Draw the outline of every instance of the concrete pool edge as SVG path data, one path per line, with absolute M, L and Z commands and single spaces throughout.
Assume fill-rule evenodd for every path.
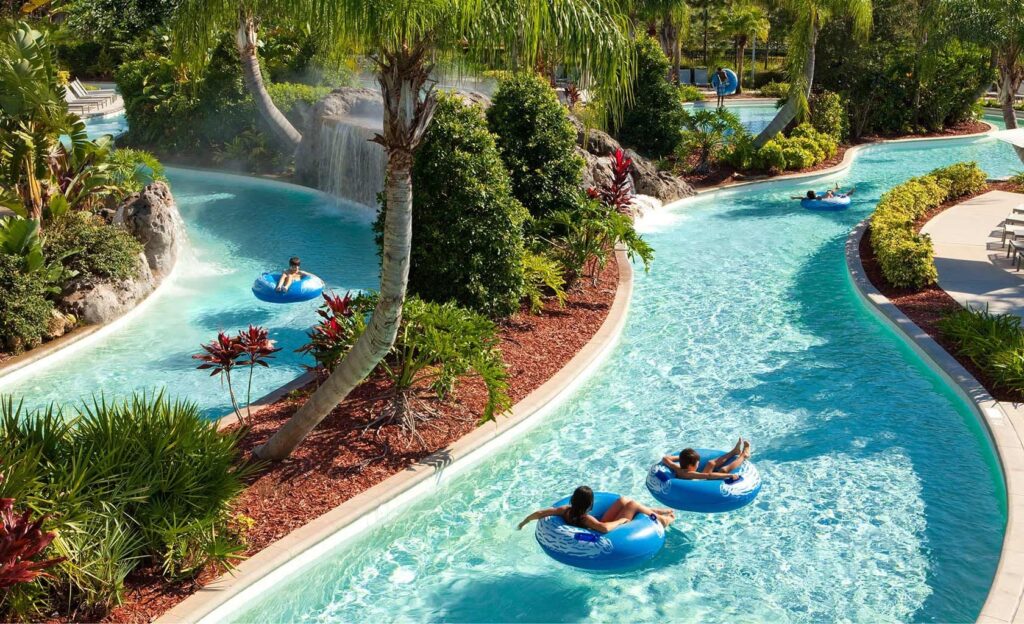
M 1015 621 L 1024 595 L 1024 481 L 1024 442 L 1021 435 L 1001 406 L 959 362 L 900 310 L 871 283 L 864 271 L 858 247 L 869 223 L 866 218 L 852 230 L 845 243 L 845 257 L 848 276 L 855 292 L 871 312 L 889 326 L 952 388 L 964 399 L 989 436 L 1001 469 L 1006 488 L 1007 518 L 998 565 L 987 596 L 977 619 L 980 624 L 1001 624 Z
M 623 250 L 616 250 L 619 272 L 618 287 L 607 317 L 585 346 L 557 373 L 515 405 L 507 415 L 478 427 L 449 446 L 405 470 L 392 476 L 287 535 L 238 565 L 234 573 L 224 574 L 160 616 L 156 622 L 219 622 L 238 608 L 232 603 L 244 593 L 256 593 L 291 575 L 326 552 L 361 534 L 415 500 L 439 488 L 442 484 L 485 459 L 515 438 L 527 432 L 564 401 L 603 364 L 619 341 L 627 319 L 633 291 L 633 268 Z M 287 390 L 282 389 L 271 394 L 284 394 Z M 294 387 L 301 379 L 285 387 Z

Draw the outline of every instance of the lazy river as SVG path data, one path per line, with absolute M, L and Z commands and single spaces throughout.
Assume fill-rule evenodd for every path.
M 990 443 L 967 406 L 858 300 L 849 283 L 843 259 L 843 244 L 852 226 L 868 214 L 883 191 L 909 177 L 955 161 L 975 158 L 995 177 L 1019 168 L 1011 150 L 989 138 L 875 146 L 860 153 L 854 167 L 837 180 L 858 185 L 858 201 L 847 212 L 824 214 L 804 210 L 787 198 L 815 184 L 783 181 L 689 200 L 644 220 L 641 227 L 658 252 L 652 273 L 638 275 L 630 317 L 620 345 L 583 388 L 533 431 L 413 505 L 268 589 L 240 596 L 215 615 L 238 622 L 297 621 L 778 621 L 973 621 L 984 601 L 998 560 L 1006 516 L 1004 487 Z M 646 468 L 658 455 L 684 446 L 727 446 L 740 434 L 750 437 L 765 486 L 754 504 L 723 517 L 683 514 L 669 532 L 666 548 L 642 569 L 616 574 L 585 573 L 553 563 L 538 548 L 531 529 L 515 531 L 515 523 L 528 512 L 566 495 L 579 483 L 651 500 L 643 485 Z
M 297 377 L 312 360 L 294 351 L 306 342 L 306 330 L 315 322 L 317 301 L 285 306 L 259 302 L 250 291 L 253 281 L 262 271 L 285 268 L 290 255 L 302 256 L 304 269 L 318 273 L 335 292 L 376 287 L 378 273 L 376 253 L 371 227 L 374 216 L 369 209 L 343 202 L 307 188 L 234 175 L 168 168 L 167 174 L 184 221 L 188 241 L 170 278 L 140 306 L 97 334 L 37 364 L 0 378 L 0 393 L 24 398 L 26 407 L 37 407 L 56 401 L 66 405 L 101 396 L 118 398 L 134 390 L 149 391 L 165 387 L 170 394 L 191 398 L 213 418 L 231 410 L 228 395 L 218 379 L 196 369 L 191 356 L 200 351 L 200 344 L 212 340 L 218 331 L 237 331 L 250 323 L 265 326 L 281 349 L 270 362 L 271 368 L 256 371 L 252 393 L 254 399 Z M 124 130 L 123 116 L 90 120 L 88 126 L 93 136 Z
M 838 213 L 808 212 L 787 197 L 825 183 L 775 182 L 687 200 L 645 218 L 639 226 L 658 252 L 651 274 L 638 273 L 631 311 L 620 345 L 582 388 L 533 430 L 450 483 L 258 595 L 242 594 L 218 612 L 218 618 L 242 622 L 317 621 L 774 621 L 973 621 L 981 608 L 997 565 L 1006 517 L 1004 485 L 987 436 L 964 403 L 908 347 L 861 304 L 846 276 L 842 246 L 851 227 L 870 212 L 882 192 L 909 177 L 959 160 L 978 160 L 991 176 L 1005 176 L 1021 168 L 1011 149 L 988 138 L 873 146 L 861 152 L 851 170 L 831 179 L 860 189 L 852 209 Z M 304 261 L 336 288 L 370 287 L 376 280 L 376 259 L 367 214 L 307 190 L 233 176 L 172 170 L 169 175 L 188 227 L 190 249 L 170 283 L 113 332 L 13 382 L 0 381 L 0 391 L 24 395 L 30 402 L 164 386 L 213 410 L 225 407 L 221 388 L 194 370 L 188 357 L 216 331 L 260 322 L 284 345 L 300 345 L 313 308 L 258 305 L 247 293 L 253 274 L 301 248 Z M 654 458 L 683 446 L 726 447 L 740 434 L 750 437 L 765 487 L 753 505 L 723 516 L 680 514 L 661 553 L 640 569 L 616 574 L 585 573 L 555 564 L 540 552 L 530 528 L 517 533 L 514 525 L 528 512 L 564 496 L 578 483 L 651 500 L 642 483 Z M 302 363 L 287 348 L 260 383 L 268 389 L 293 376 Z

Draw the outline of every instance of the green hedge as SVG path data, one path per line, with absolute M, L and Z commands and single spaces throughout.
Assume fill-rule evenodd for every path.
M 838 148 L 838 141 L 830 135 L 819 131 L 809 124 L 804 123 L 796 127 L 789 136 L 779 136 L 769 141 L 755 152 L 751 152 L 751 146 L 745 142 L 738 143 L 728 161 L 742 169 L 750 168 L 769 171 L 800 170 L 815 166 L 836 155 Z
M 614 129 L 615 136 L 623 145 L 634 148 L 644 154 L 654 157 L 660 157 L 674 152 L 682 139 L 681 130 L 685 113 L 678 91 L 667 79 L 671 65 L 659 43 L 649 36 L 638 36 L 634 46 L 637 59 L 637 72 L 632 84 L 633 99 L 626 107 L 620 123 Z
M 54 305 L 47 299 L 46 285 L 37 275 L 26 273 L 21 257 L 0 253 L 0 350 L 16 353 L 37 346 L 46 334 Z
M 884 277 L 889 284 L 897 288 L 920 289 L 937 281 L 937 272 L 934 264 L 932 243 L 929 238 L 914 231 L 914 224 L 932 209 L 947 201 L 978 192 L 984 187 L 986 176 L 974 162 L 965 162 L 932 171 L 927 175 L 912 179 L 890 190 L 882 196 L 871 218 L 871 244 Z

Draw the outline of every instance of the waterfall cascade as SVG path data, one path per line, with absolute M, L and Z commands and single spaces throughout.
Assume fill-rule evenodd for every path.
M 333 195 L 374 208 L 378 205 L 377 194 L 383 189 L 386 163 L 386 152 L 380 144 L 371 141 L 374 135 L 380 132 L 380 119 L 372 120 L 365 117 L 347 117 L 324 119 L 320 132 L 320 154 L 317 174 L 319 181 L 318 187 Z

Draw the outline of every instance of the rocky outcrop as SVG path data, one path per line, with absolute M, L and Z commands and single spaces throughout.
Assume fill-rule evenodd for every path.
M 612 174 L 611 159 L 616 150 L 623 149 L 620 143 L 605 132 L 595 129 L 586 129 L 582 123 L 573 118 L 573 122 L 577 129 L 577 151 L 587 162 L 584 174 L 584 185 L 589 186 L 599 186 L 611 180 Z M 624 149 L 624 154 L 633 161 L 632 174 L 634 190 L 639 195 L 647 195 L 666 203 L 694 195 L 695 191 L 683 180 L 667 172 L 658 170 L 654 163 L 631 150 Z
M 136 277 L 122 280 L 87 278 L 75 278 L 65 289 L 61 307 L 68 312 L 75 315 L 84 324 L 102 324 L 110 322 L 128 312 L 155 290 L 158 282 L 149 265 L 145 253 L 139 253 L 136 269 Z
M 122 225 L 144 246 L 145 254 L 149 267 L 156 276 L 161 277 L 169 274 L 177 259 L 183 227 L 181 217 L 169 188 L 165 183 L 156 182 L 130 197 L 116 210 L 113 219 L 114 225 Z
M 61 310 L 72 315 L 84 324 L 104 324 L 122 316 L 144 300 L 172 270 L 177 260 L 184 232 L 181 216 L 168 186 L 161 182 L 156 182 L 128 198 L 114 211 L 112 223 L 126 228 L 143 246 L 144 250 L 138 256 L 133 279 L 109 279 L 84 276 L 73 279 L 65 288 L 60 305 Z

